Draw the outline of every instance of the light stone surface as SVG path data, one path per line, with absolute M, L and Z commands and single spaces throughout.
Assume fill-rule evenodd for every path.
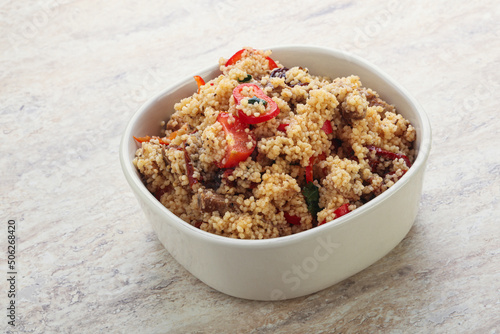
M 500 323 L 500 227 L 499 220 L 500 172 L 499 93 L 500 83 L 500 6 L 498 1 L 432 0 L 416 1 L 263 1 L 90 1 L 72 0 L 22 1 L 4 0 L 0 2 L 0 123 L 1 152 L 0 207 L 2 225 L 0 236 L 1 261 L 0 328 L 10 333 L 305 333 L 499 333 Z M 182 268 L 161 246 L 122 175 L 118 159 L 119 139 L 127 123 L 138 107 L 157 91 L 230 55 L 245 45 L 261 48 L 289 44 L 304 44 L 343 49 L 360 56 L 382 68 L 411 92 L 428 112 L 433 127 L 433 146 L 427 169 L 419 215 L 409 234 L 391 253 L 367 269 L 338 284 L 313 295 L 281 302 L 256 302 L 232 298 L 207 287 Z M 15 329 L 6 323 L 7 219 L 17 222 L 17 316 Z

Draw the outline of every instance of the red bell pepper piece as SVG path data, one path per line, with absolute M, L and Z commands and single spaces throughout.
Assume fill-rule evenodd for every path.
M 329 134 L 333 133 L 333 129 L 331 125 L 331 122 L 327 120 L 328 121 L 325 121 L 321 129 L 327 134 Z
M 267 121 L 277 116 L 281 112 L 276 102 L 264 93 L 257 85 L 248 83 L 244 83 L 237 86 L 233 91 L 233 96 L 235 99 L 237 104 L 240 104 L 241 100 L 247 96 L 243 96 L 241 93 L 244 87 L 248 87 L 252 89 L 255 96 L 260 99 L 265 101 L 268 105 L 269 111 L 256 117 L 257 116 L 249 115 L 245 114 L 242 110 L 239 110 L 239 117 L 244 123 L 251 124 L 255 124 Z
M 228 113 L 221 112 L 218 117 L 217 120 L 223 127 L 226 136 L 227 146 L 226 154 L 222 161 L 218 164 L 219 168 L 232 168 L 237 166 L 239 162 L 247 159 L 252 153 L 256 145 L 256 141 L 254 135 L 250 131 L 246 133 L 246 129 L 249 129 L 249 126 L 236 117 L 234 117 Z M 247 146 L 249 139 L 249 135 L 251 138 L 251 147 Z M 230 117 L 234 119 L 234 122 L 229 122 Z
M 334 211 L 335 217 L 334 219 L 336 219 L 350 212 L 349 207 L 349 203 L 345 203 Z M 323 220 L 322 222 L 318 224 L 318 226 L 322 225 L 326 223 L 326 220 Z
M 242 50 L 237 51 L 233 56 L 228 59 L 225 65 L 226 66 L 234 65 L 235 64 L 240 60 L 241 60 L 243 52 L 246 50 L 244 49 L 240 49 Z
M 199 94 L 201 87 L 201 86 L 205 85 L 205 82 L 202 77 L 198 76 L 194 76 L 194 78 L 198 86 L 198 91 L 197 91 Z
M 367 148 L 372 151 L 375 151 L 376 155 L 384 157 L 384 158 L 393 160 L 398 159 L 403 159 L 405 162 L 408 168 L 412 166 L 411 165 L 409 158 L 405 155 L 398 153 L 394 153 L 372 145 L 367 146 Z
M 278 66 L 273 59 L 267 56 L 266 57 L 267 61 L 268 59 L 269 65 L 269 69 L 272 70 L 278 67 Z
M 279 131 L 286 132 L 286 128 L 290 125 L 287 123 L 283 123 L 279 124 L 279 125 L 277 129 Z
M 338 218 L 350 212 L 349 207 L 349 203 L 345 203 L 334 211 L 334 214 L 337 216 L 334 218 Z
M 294 225 L 300 225 L 301 219 L 301 218 L 297 216 L 293 216 L 289 214 L 286 212 L 284 212 L 284 216 L 287 222 L 288 223 Z
M 306 176 L 306 183 L 313 182 L 313 165 L 317 162 L 325 160 L 327 157 L 325 152 L 324 152 L 322 153 L 316 157 L 311 157 L 308 166 L 306 166 L 306 172 L 305 170 Z
M 313 169 L 311 162 L 306 168 L 305 174 L 306 176 L 306 183 L 313 182 Z
M 227 61 L 225 65 L 226 66 L 234 65 L 235 64 L 240 60 L 242 59 L 242 56 L 243 52 L 247 49 L 242 49 L 237 52 L 230 58 Z M 278 67 L 274 60 L 271 58 L 267 56 L 266 55 L 266 59 L 268 60 L 269 65 L 269 69 L 272 70 Z

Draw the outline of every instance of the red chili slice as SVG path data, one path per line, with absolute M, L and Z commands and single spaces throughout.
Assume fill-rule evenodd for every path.
M 265 101 L 268 105 L 269 111 L 256 117 L 252 115 L 250 116 L 246 114 L 241 110 L 239 110 L 239 117 L 244 123 L 251 124 L 257 124 L 262 122 L 267 121 L 277 116 L 281 112 L 276 102 L 264 93 L 257 85 L 248 83 L 244 83 L 237 86 L 233 91 L 233 96 L 235 99 L 237 104 L 240 104 L 241 100 L 247 96 L 243 96 L 241 93 L 244 87 L 248 87 L 252 89 L 255 96 L 260 99 Z
M 194 76 L 194 78 L 198 86 L 198 91 L 197 91 L 199 94 L 201 87 L 201 86 L 205 85 L 205 82 L 202 77 L 198 76 Z
M 291 215 L 286 212 L 284 212 L 284 216 L 287 221 L 287 223 L 294 225 L 300 225 L 301 219 L 300 217 L 294 215 L 294 216 Z
M 234 65 L 235 64 L 240 60 L 242 59 L 242 56 L 243 52 L 247 49 L 242 49 L 237 52 L 230 58 L 227 61 L 225 65 L 226 66 Z M 267 56 L 266 57 L 267 61 L 268 60 L 269 69 L 272 70 L 278 67 L 274 60 L 271 58 Z
M 226 154 L 222 161 L 218 164 L 219 168 L 232 168 L 237 166 L 241 161 L 245 161 L 252 153 L 256 145 L 256 141 L 254 135 L 249 131 L 245 131 L 249 128 L 248 124 L 243 123 L 239 118 L 233 116 L 228 113 L 221 112 L 218 117 L 217 120 L 223 127 L 226 136 L 227 146 Z M 247 146 L 249 139 L 252 144 L 250 148 Z M 230 118 L 235 121 L 229 121 Z

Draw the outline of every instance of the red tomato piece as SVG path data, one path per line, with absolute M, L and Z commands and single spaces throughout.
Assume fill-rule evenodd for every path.
M 237 166 L 241 161 L 245 161 L 252 153 L 256 145 L 256 141 L 254 135 L 249 131 L 245 131 L 249 128 L 248 124 L 243 123 L 239 118 L 233 116 L 228 113 L 221 112 L 218 117 L 217 120 L 223 127 L 226 136 L 227 146 L 226 154 L 222 161 L 218 164 L 219 168 L 232 168 Z M 251 145 L 247 145 L 250 141 Z

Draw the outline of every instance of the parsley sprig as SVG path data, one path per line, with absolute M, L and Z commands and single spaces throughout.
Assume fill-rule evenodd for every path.
M 317 214 L 320 210 L 319 205 L 319 190 L 317 186 L 312 182 L 308 182 L 304 188 L 302 190 L 302 194 L 304 195 L 308 208 L 309 212 L 311 213 L 314 218 L 316 218 Z

